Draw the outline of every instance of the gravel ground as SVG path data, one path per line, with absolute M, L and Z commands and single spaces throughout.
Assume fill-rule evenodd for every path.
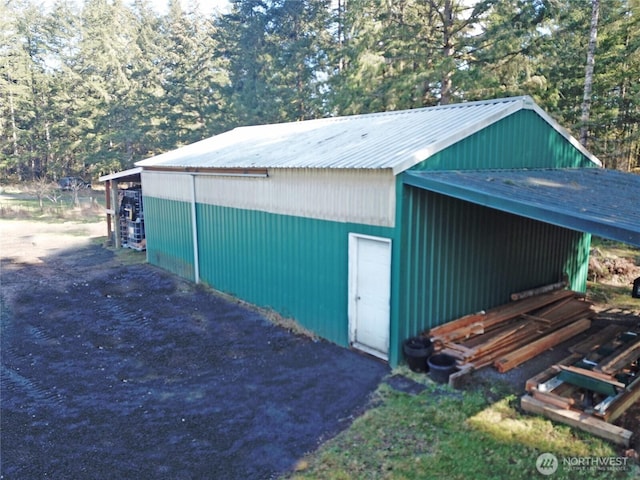
M 386 364 L 337 346 L 297 335 L 271 323 L 258 313 L 139 261 L 144 254 L 131 251 L 119 252 L 103 248 L 104 224 L 57 224 L 0 220 L 2 353 L 0 479 L 94 479 L 115 478 L 194 479 L 211 478 L 238 479 L 272 479 L 293 468 L 299 458 L 345 428 L 366 407 L 370 395 L 389 372 Z

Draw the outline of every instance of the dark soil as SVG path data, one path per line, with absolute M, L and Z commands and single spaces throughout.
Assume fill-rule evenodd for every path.
M 2 261 L 1 479 L 116 479 L 133 478 L 166 479 L 268 479 L 288 471 L 305 454 L 346 427 L 365 407 L 371 393 L 390 370 L 385 364 L 343 348 L 295 334 L 267 321 L 261 314 L 146 264 L 123 264 L 113 251 L 96 244 L 46 257 L 41 264 L 19 264 L 10 258 Z

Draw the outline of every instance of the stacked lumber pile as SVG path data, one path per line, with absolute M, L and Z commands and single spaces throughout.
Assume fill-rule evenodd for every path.
M 429 335 L 437 350 L 456 358 L 460 369 L 478 369 L 492 364 L 501 372 L 505 372 L 588 329 L 591 325 L 591 319 L 595 314 L 589 302 L 585 301 L 581 294 L 568 290 L 557 290 L 532 296 L 526 296 L 520 299 L 484 312 L 463 317 L 430 330 Z
M 626 326 L 610 324 L 592 336 L 570 348 L 571 355 L 528 380 L 526 384 L 527 393 L 520 402 L 524 410 L 544 415 L 554 420 L 566 423 L 622 445 L 629 446 L 632 432 L 612 424 L 618 418 L 632 405 L 640 401 L 640 327 L 630 329 Z

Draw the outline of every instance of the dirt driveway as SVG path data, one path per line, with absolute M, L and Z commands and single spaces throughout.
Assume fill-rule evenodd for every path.
M 122 256 L 101 246 L 104 224 L 50 224 L 0 220 L 2 357 L 1 384 L 1 479 L 96 479 L 113 478 L 194 479 L 268 479 L 290 470 L 301 456 L 346 427 L 365 406 L 372 391 L 390 370 L 382 363 L 324 342 L 316 342 L 273 325 L 257 313 L 134 259 L 134 251 Z

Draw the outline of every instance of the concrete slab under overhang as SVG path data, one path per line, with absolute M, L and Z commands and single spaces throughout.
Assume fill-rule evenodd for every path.
M 531 169 L 448 171 L 407 171 L 403 173 L 403 183 L 409 185 L 528 218 L 578 231 L 587 232 L 597 236 L 640 247 L 640 175 L 599 168 L 575 168 L 571 169 Z

